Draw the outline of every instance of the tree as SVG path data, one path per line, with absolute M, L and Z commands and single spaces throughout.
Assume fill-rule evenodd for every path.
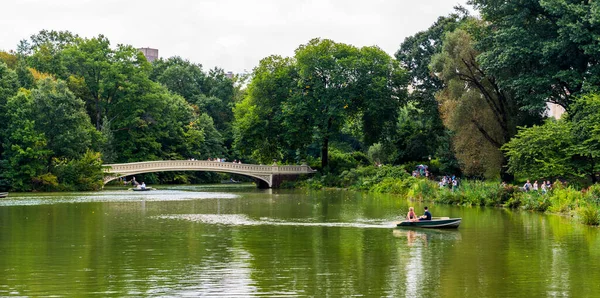
M 419 32 L 412 36 L 405 38 L 395 55 L 401 66 L 407 70 L 410 80 L 410 90 L 408 94 L 406 108 L 400 112 L 402 116 L 398 124 L 398 134 L 391 134 L 388 147 L 395 147 L 398 151 L 396 162 L 402 163 L 414 160 L 425 160 L 428 156 L 439 155 L 450 156 L 449 163 L 454 163 L 456 159 L 443 148 L 449 147 L 450 140 L 447 136 L 448 134 L 441 120 L 438 109 L 438 104 L 434 95 L 445 87 L 444 81 L 433 74 L 429 67 L 433 56 L 441 52 L 444 37 L 446 33 L 454 31 L 462 23 L 469 18 L 469 11 L 459 5 L 451 15 L 439 17 L 427 30 Z
M 7 105 L 7 111 L 8 119 L 6 126 L 7 136 L 4 142 L 5 151 L 2 157 L 5 168 L 4 176 L 8 179 L 12 189 L 23 191 L 33 190 L 33 181 L 48 181 L 52 184 L 56 184 L 56 179 L 43 179 L 44 174 L 48 173 L 48 161 L 52 154 L 51 150 L 47 150 L 47 140 L 43 134 L 35 129 L 35 124 L 32 113 L 33 99 L 29 91 L 24 90 L 8 100 Z
M 10 51 L 11 52 L 0 51 L 0 62 L 4 62 L 10 69 L 15 69 L 17 65 L 18 59 L 17 55 L 14 52 Z
M 151 79 L 164 85 L 171 91 L 182 96 L 191 104 L 197 106 L 199 113 L 207 113 L 214 121 L 214 125 L 223 135 L 231 135 L 231 123 L 233 120 L 233 108 L 234 90 L 233 81 L 227 77 L 222 69 L 215 68 L 206 73 L 202 69 L 202 65 L 192 63 L 179 57 L 172 57 L 166 60 L 160 59 L 153 61 L 153 68 L 150 77 Z
M 527 128 L 522 128 L 517 135 L 502 147 L 508 159 L 508 171 L 512 173 L 528 177 L 552 178 L 561 177 L 570 178 L 577 177 L 579 172 L 571 160 L 572 156 L 572 148 L 575 143 L 575 139 L 572 134 L 572 125 L 569 121 L 548 119 L 543 125 L 537 125 Z
M 140 90 L 137 86 L 146 86 L 151 83 L 148 77 L 151 66 L 137 49 L 130 46 L 119 45 L 114 50 L 110 48 L 110 41 L 101 34 L 97 37 L 89 39 L 80 39 L 75 43 L 66 47 L 61 55 L 64 56 L 64 63 L 68 72 L 68 79 L 69 87 L 75 94 L 86 102 L 87 110 L 97 130 L 101 130 L 102 125 L 101 121 L 106 116 L 109 121 L 121 112 L 112 109 L 116 104 L 125 97 L 134 89 Z
M 66 83 L 62 81 L 54 81 L 50 79 L 43 79 L 37 83 L 37 87 L 31 91 L 32 103 L 32 115 L 31 119 L 34 121 L 36 130 L 43 134 L 47 142 L 47 148 L 52 151 L 54 156 L 62 157 L 73 159 L 81 157 L 87 150 L 92 148 L 98 150 L 98 144 L 92 144 L 99 139 L 100 133 L 95 130 L 90 121 L 89 117 L 86 113 L 83 101 L 75 96 L 67 87 Z
M 233 127 L 234 139 L 234 148 L 242 156 L 250 157 L 258 162 L 268 163 L 275 159 L 282 160 L 284 148 L 290 147 L 287 142 L 291 139 L 286 137 L 288 133 L 297 133 L 306 126 L 301 126 L 291 131 L 286 131 L 283 125 L 283 112 L 282 107 L 283 103 L 296 89 L 296 83 L 298 79 L 298 74 L 294 64 L 294 60 L 290 58 L 283 58 L 279 56 L 270 56 L 261 60 L 253 72 L 253 77 L 247 89 L 247 94 L 241 102 L 237 103 L 234 109 L 235 119 Z M 302 134 L 300 141 L 310 142 L 311 135 Z
M 350 121 L 360 126 L 362 141 L 368 145 L 373 144 L 392 129 L 401 101 L 405 96 L 406 76 L 398 63 L 381 50 L 375 47 L 358 48 L 328 40 L 314 39 L 296 50 L 294 58 L 268 57 L 256 68 L 245 99 L 236 106 L 236 148 L 247 148 L 263 160 L 266 156 L 292 158 L 296 157 L 303 158 L 310 144 L 318 144 L 323 168 L 328 165 L 329 143 L 339 137 L 342 130 Z
M 361 121 L 364 141 L 367 146 L 373 144 L 393 126 L 401 101 L 405 96 L 407 75 L 394 60 L 381 50 L 375 47 L 364 47 L 360 49 L 328 40 L 313 39 L 305 45 L 301 45 L 296 51 L 295 56 L 299 76 L 298 85 L 302 91 L 293 93 L 284 105 L 287 128 L 308 127 L 315 141 L 320 144 L 322 168 L 328 165 L 328 152 L 330 140 L 340 132 L 343 125 L 354 116 Z
M 18 55 L 27 57 L 28 66 L 33 68 L 40 72 L 53 74 L 58 78 L 67 79 L 67 70 L 63 58 L 63 50 L 78 41 L 79 37 L 68 31 L 43 30 L 36 34 L 31 36 L 30 41 L 22 40 L 18 48 Z
M 500 87 L 514 91 L 515 96 L 525 109 L 536 112 L 545 109 L 545 103 L 550 102 L 558 104 L 569 110 L 574 98 L 582 94 L 598 90 L 600 83 L 600 48 L 598 42 L 600 35 L 600 25 L 597 21 L 600 15 L 600 3 L 596 1 L 540 0 L 509 1 L 497 0 L 471 0 L 470 4 L 480 11 L 484 21 L 486 20 L 488 35 L 479 42 L 478 47 L 482 52 L 478 59 L 484 71 L 495 76 Z
M 513 180 L 510 176 L 506 175 L 505 161 L 500 149 L 515 133 L 517 124 L 528 117 L 519 112 L 519 108 L 510 93 L 502 89 L 497 85 L 495 77 L 485 72 L 475 60 L 479 53 L 473 47 L 474 41 L 470 34 L 460 28 L 447 34 L 444 40 L 443 51 L 432 58 L 431 68 L 447 85 L 442 91 L 437 93 L 437 98 L 440 103 L 440 109 L 445 125 L 454 132 L 454 140 L 455 152 L 465 172 L 471 174 L 485 174 L 489 177 L 497 176 L 499 172 L 504 180 Z M 475 29 L 480 26 L 478 21 L 472 20 L 468 25 Z
M 3 154 L 7 147 L 7 143 L 8 135 L 7 124 L 9 121 L 9 116 L 7 104 L 9 99 L 15 95 L 19 86 L 17 74 L 12 70 L 8 68 L 4 62 L 0 61 L 0 137 L 0 188 L 7 188 L 8 184 L 5 175 L 7 165 L 5 162 L 1 162 L 4 158 Z
M 558 120 L 549 119 L 543 125 L 526 128 L 522 128 L 517 135 L 501 148 L 507 153 L 509 170 L 513 173 L 528 176 L 554 178 L 560 177 L 573 179 L 587 177 L 595 184 L 598 180 L 600 153 L 600 94 L 589 94 L 573 101 L 571 112 L 562 119 Z

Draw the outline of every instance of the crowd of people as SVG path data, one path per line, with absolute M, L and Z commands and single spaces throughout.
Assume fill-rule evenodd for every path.
M 541 181 L 540 185 L 536 179 L 532 185 L 529 180 L 528 179 L 522 188 L 522 190 L 526 192 L 533 191 L 539 192 L 540 190 L 544 194 L 548 192 L 552 187 L 552 185 L 550 181 Z
M 444 175 L 438 184 L 440 188 L 444 188 L 447 187 L 451 189 L 453 191 L 457 189 L 460 183 L 460 179 L 454 175 L 450 176 L 448 175 Z
M 226 158 L 214 158 L 214 159 L 210 157 L 206 160 L 208 161 L 221 162 L 226 162 Z M 235 160 L 231 163 L 242 164 L 241 160 Z

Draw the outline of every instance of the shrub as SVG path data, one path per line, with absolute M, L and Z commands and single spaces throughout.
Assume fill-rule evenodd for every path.
M 438 189 L 438 184 L 433 181 L 426 179 L 421 179 L 411 178 L 417 180 L 412 185 L 409 190 L 407 194 L 409 198 L 421 200 L 426 199 L 431 200 L 435 200 Z
M 596 225 L 596 226 L 600 224 L 600 210 L 598 209 L 598 205 L 592 204 L 583 204 L 585 205 L 579 207 L 576 209 L 576 213 L 579 219 L 583 224 L 590 225 Z
M 371 191 L 377 193 L 389 193 L 402 195 L 406 195 L 411 188 L 414 183 L 416 183 L 417 178 L 410 177 L 406 179 L 402 179 L 387 177 L 380 182 L 374 185 L 370 189 Z
M 557 213 L 566 213 L 574 209 L 581 200 L 582 200 L 583 196 L 581 192 L 576 190 L 571 187 L 564 188 L 562 187 L 556 187 L 550 194 L 550 199 L 551 205 L 548 209 L 549 211 Z

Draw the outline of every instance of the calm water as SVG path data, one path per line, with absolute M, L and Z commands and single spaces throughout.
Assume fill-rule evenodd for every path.
M 422 205 L 395 197 L 337 191 L 323 192 L 263 191 L 248 187 L 194 187 L 188 186 L 141 193 L 118 190 L 107 190 L 99 193 L 13 194 L 7 199 L 0 200 L 0 296 L 271 296 L 466 297 L 600 297 L 600 230 L 576 224 L 562 217 L 488 208 L 470 208 L 439 205 L 431 206 L 434 216 L 463 217 L 463 222 L 457 231 L 395 229 L 393 223 L 412 204 L 421 212 Z

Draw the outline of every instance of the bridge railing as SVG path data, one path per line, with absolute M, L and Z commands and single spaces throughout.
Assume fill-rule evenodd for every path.
M 242 164 L 227 162 L 222 162 L 198 160 L 174 160 L 170 161 L 151 161 L 116 164 L 104 164 L 106 173 L 125 173 L 151 169 L 162 170 L 167 169 L 178 170 L 176 169 L 185 170 L 205 169 L 208 170 L 224 170 L 244 172 L 271 174 L 289 174 L 312 173 L 316 172 L 306 165 L 295 165 L 277 166 L 246 164 Z

